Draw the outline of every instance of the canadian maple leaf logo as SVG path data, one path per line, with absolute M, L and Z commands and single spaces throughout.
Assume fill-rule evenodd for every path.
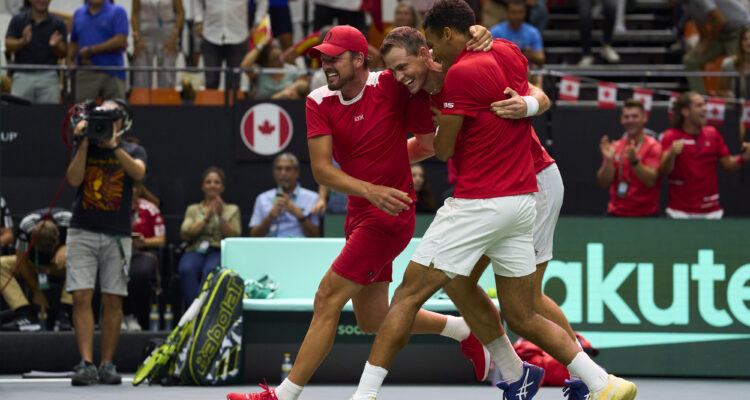
M 263 124 L 258 127 L 260 133 L 266 135 L 270 135 L 276 128 L 275 126 L 270 124 L 268 120 L 266 119 Z

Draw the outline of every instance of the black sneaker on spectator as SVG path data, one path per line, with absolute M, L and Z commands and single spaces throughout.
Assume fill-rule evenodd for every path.
M 83 360 L 74 367 L 74 373 L 71 379 L 71 384 L 74 386 L 84 386 L 93 385 L 98 382 L 99 378 L 96 367 L 92 364 L 87 363 Z
M 24 315 L 20 315 L 11 321 L 0 326 L 0 330 L 5 331 L 37 331 L 41 330 L 41 326 L 39 322 L 33 320 L 29 317 Z
M 98 368 L 98 375 L 99 383 L 104 384 L 117 385 L 121 384 L 121 376 L 117 373 L 115 365 L 111 362 L 108 361 Z

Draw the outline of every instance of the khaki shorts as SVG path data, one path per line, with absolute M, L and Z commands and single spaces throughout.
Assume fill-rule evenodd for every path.
M 119 236 L 125 258 L 124 262 L 115 236 L 81 229 L 69 228 L 66 241 L 66 265 L 67 291 L 71 292 L 79 290 L 93 290 L 96 285 L 96 279 L 98 273 L 101 292 L 121 296 L 127 296 L 127 273 L 129 269 L 131 254 L 131 237 Z

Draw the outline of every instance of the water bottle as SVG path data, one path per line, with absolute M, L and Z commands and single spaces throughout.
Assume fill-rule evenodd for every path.
M 155 332 L 160 330 L 159 329 L 160 321 L 160 317 L 157 304 L 152 304 L 150 313 L 149 314 L 149 331 Z
M 44 332 L 47 328 L 47 315 L 46 311 L 40 311 L 38 314 L 38 321 L 40 325 L 40 330 Z
M 292 368 L 292 364 L 291 357 L 290 353 L 284 353 L 284 357 L 283 361 L 281 365 L 281 382 L 282 382 L 288 377 L 290 373 Z
M 167 331 L 171 332 L 173 328 L 174 316 L 173 312 L 172 311 L 171 304 L 167 304 L 165 309 L 164 316 L 164 329 Z

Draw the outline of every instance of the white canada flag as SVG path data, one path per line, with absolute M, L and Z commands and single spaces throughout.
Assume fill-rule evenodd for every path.
M 580 79 L 573 76 L 563 75 L 560 83 L 559 100 L 576 101 L 578 100 L 580 88 Z
M 725 100 L 720 98 L 709 98 L 707 101 L 707 123 L 717 126 L 722 126 L 724 121 L 725 109 Z
M 261 155 L 273 155 L 278 153 L 288 146 L 291 141 L 293 134 L 293 126 L 292 121 L 289 115 L 284 109 L 277 105 L 272 103 L 260 103 L 247 110 L 240 124 L 240 133 L 243 141 L 249 150 Z
M 639 88 L 634 88 L 633 98 L 640 101 L 641 101 L 647 114 L 649 114 L 652 108 L 653 98 L 653 91 L 649 89 Z
M 598 107 L 602 109 L 614 109 L 617 97 L 617 87 L 615 83 L 605 82 L 598 82 Z

